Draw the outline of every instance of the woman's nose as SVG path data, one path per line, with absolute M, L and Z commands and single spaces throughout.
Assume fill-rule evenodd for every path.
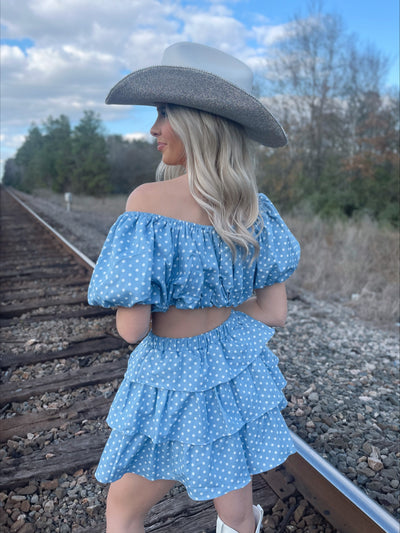
M 160 134 L 158 123 L 158 118 L 153 125 L 150 130 L 150 134 L 155 137 L 159 136 Z

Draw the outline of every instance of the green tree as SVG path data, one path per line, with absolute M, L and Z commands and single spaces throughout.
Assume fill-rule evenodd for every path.
M 22 173 L 20 168 L 17 164 L 15 158 L 10 158 L 5 161 L 4 173 L 2 182 L 5 186 L 9 186 L 13 187 L 17 189 L 22 189 L 21 185 L 22 179 Z
M 110 166 L 110 172 L 112 188 L 112 192 L 119 193 L 129 193 L 136 187 L 145 182 L 154 181 L 156 168 L 159 162 L 160 158 L 155 144 L 140 140 L 128 141 L 123 139 L 122 136 L 113 135 L 106 138 L 108 159 Z
M 109 178 L 110 172 L 106 151 L 106 144 L 99 116 L 92 111 L 85 111 L 83 117 L 79 123 L 75 128 L 72 135 L 72 150 L 74 166 L 73 172 L 71 178 L 71 184 L 72 192 L 91 194 L 96 196 L 100 196 L 108 193 L 111 187 Z
M 39 128 L 33 123 L 30 128 L 23 144 L 17 151 L 15 158 L 15 163 L 19 170 L 19 184 L 21 189 L 29 192 L 36 186 L 43 186 L 44 184 L 42 177 L 42 168 L 41 152 L 43 145 L 43 137 Z
M 68 117 L 62 114 L 59 118 L 55 119 L 51 116 L 44 122 L 43 127 L 45 134 L 43 137 L 43 144 L 41 152 L 42 166 L 42 174 L 47 188 L 50 188 L 56 192 L 64 192 L 70 189 L 73 170 L 72 144 L 70 123 Z

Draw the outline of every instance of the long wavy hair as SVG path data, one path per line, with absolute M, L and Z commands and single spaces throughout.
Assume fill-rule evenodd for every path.
M 166 106 L 166 114 L 172 128 L 182 141 L 186 155 L 186 168 L 169 166 L 161 162 L 157 171 L 157 179 L 162 180 L 171 179 L 187 172 L 190 191 L 196 201 L 207 213 L 214 228 L 231 249 L 235 258 L 238 245 L 247 256 L 250 252 L 255 257 L 259 251 L 259 244 L 255 237 L 255 225 L 257 221 L 262 222 L 259 214 L 257 188 L 255 173 L 254 143 L 247 137 L 242 126 L 230 120 L 200 110 L 169 104 Z

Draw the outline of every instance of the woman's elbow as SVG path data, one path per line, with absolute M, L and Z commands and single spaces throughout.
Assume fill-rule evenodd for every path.
M 144 305 L 142 309 L 138 307 L 127 309 L 129 308 L 120 308 L 117 310 L 116 323 L 117 330 L 120 336 L 129 344 L 135 344 L 141 341 L 145 337 L 149 330 L 150 324 L 150 308 L 146 309 Z
M 287 316 L 287 301 L 285 285 L 282 283 L 280 284 L 276 284 L 256 291 L 256 296 L 263 322 L 272 327 L 282 327 L 285 325 Z
M 287 312 L 286 311 L 282 311 L 284 312 L 276 313 L 278 314 L 274 317 L 272 326 L 275 327 L 284 327 L 286 323 L 287 316 Z
M 142 340 L 146 335 L 148 330 L 135 331 L 131 329 L 127 329 L 122 327 L 117 327 L 117 329 L 119 336 L 129 344 L 136 344 Z

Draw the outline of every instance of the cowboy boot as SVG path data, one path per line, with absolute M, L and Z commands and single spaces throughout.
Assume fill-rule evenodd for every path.
M 260 533 L 261 529 L 263 514 L 263 510 L 260 505 L 254 506 L 253 504 L 253 512 L 256 524 L 255 533 Z M 217 520 L 216 529 L 216 533 L 239 533 L 225 524 L 224 524 L 222 520 L 218 516 Z

